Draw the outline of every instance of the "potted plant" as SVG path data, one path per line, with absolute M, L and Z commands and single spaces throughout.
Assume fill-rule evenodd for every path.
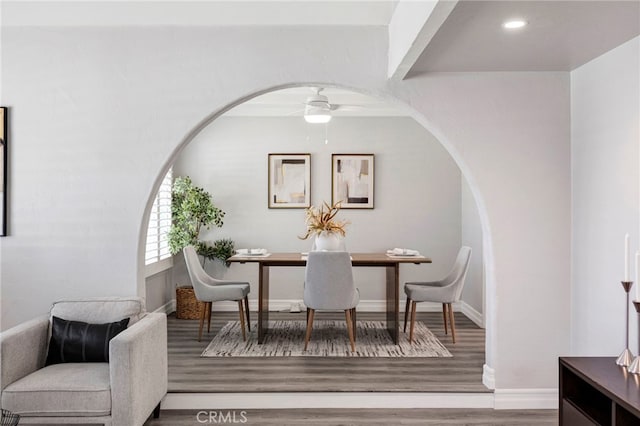
M 171 253 L 175 255 L 188 245 L 193 245 L 198 253 L 203 256 L 203 264 L 206 259 L 218 259 L 224 262 L 234 253 L 234 245 L 231 239 L 223 239 L 214 241 L 212 245 L 204 241 L 199 240 L 199 235 L 202 229 L 209 229 L 213 226 L 222 227 L 225 212 L 214 205 L 211 195 L 202 188 L 194 186 L 189 176 L 177 178 L 172 187 L 172 200 L 171 204 L 172 218 L 172 225 L 168 234 L 168 240 Z
M 174 255 L 181 251 L 185 246 L 193 245 L 198 253 L 203 257 L 203 267 L 206 259 L 213 260 L 217 259 L 226 263 L 227 259 L 234 254 L 234 242 L 229 239 L 216 240 L 212 244 L 199 240 L 199 236 L 202 229 L 209 229 L 213 226 L 222 227 L 225 212 L 214 205 L 211 195 L 202 188 L 193 185 L 192 180 L 188 177 L 177 177 L 172 187 L 172 199 L 171 203 L 172 219 L 172 224 L 168 234 L 169 251 Z M 181 319 L 198 319 L 201 305 L 196 299 L 191 285 L 176 288 L 176 301 L 177 305 L 176 316 Z
M 350 222 L 336 220 L 335 217 L 338 213 L 340 209 L 340 202 L 337 202 L 330 206 L 328 203 L 324 202 L 320 209 L 313 206 L 306 209 L 306 214 L 305 221 L 307 228 L 306 233 L 298 238 L 303 240 L 315 235 L 316 242 L 315 246 L 316 250 L 338 250 L 340 246 L 340 238 L 346 235 L 345 227 Z

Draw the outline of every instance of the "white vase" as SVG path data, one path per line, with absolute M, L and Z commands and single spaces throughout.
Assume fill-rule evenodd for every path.
M 339 250 L 340 246 L 340 237 L 337 233 L 323 231 L 323 232 L 317 235 L 315 241 L 315 251 L 335 251 Z

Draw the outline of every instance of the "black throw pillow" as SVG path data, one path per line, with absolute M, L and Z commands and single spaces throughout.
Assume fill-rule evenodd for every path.
M 118 334 L 127 328 L 129 317 L 118 322 L 102 324 L 90 324 L 78 321 L 69 321 L 53 316 L 52 330 L 46 365 L 76 362 L 109 362 L 109 341 Z

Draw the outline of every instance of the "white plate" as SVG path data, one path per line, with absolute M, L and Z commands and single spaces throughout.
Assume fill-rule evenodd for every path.
M 387 255 L 392 256 L 412 257 L 416 257 L 421 255 L 418 253 L 395 253 L 391 251 L 387 251 Z
M 425 256 L 419 254 L 417 255 L 396 255 L 388 253 L 386 255 L 391 258 L 403 258 L 407 259 L 416 258 L 424 258 Z

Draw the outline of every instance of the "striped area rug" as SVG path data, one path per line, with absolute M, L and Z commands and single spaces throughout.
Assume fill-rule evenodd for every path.
M 351 352 L 345 321 L 321 320 L 314 321 L 314 326 L 307 351 L 303 351 L 306 328 L 306 321 L 290 320 L 283 321 L 270 321 L 269 332 L 263 344 L 257 344 L 257 323 L 251 323 L 251 332 L 246 342 L 243 341 L 239 321 L 229 321 L 213 339 L 202 353 L 200 357 L 276 357 L 285 356 L 350 357 L 452 357 L 451 353 L 445 347 L 422 322 L 416 322 L 414 332 L 414 342 L 411 346 L 408 341 L 408 334 L 401 333 L 399 345 L 394 345 L 383 321 L 357 321 L 356 352 Z

